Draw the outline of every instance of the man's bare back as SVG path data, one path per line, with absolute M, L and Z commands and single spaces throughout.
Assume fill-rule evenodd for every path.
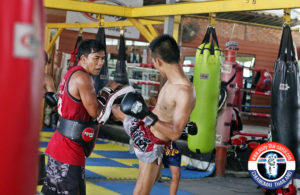
M 175 103 L 181 101 L 179 100 L 189 99 L 192 101 L 188 102 L 182 102 L 182 104 L 189 105 L 187 109 L 192 109 L 194 106 L 195 102 L 193 102 L 194 96 L 194 87 L 187 78 L 182 78 L 182 80 L 178 82 L 175 83 L 177 84 L 171 84 L 168 80 L 165 84 L 161 90 L 158 97 L 157 103 L 154 110 L 153 111 L 158 117 L 161 121 L 168 122 L 172 122 L 176 108 L 179 105 Z M 155 130 L 155 127 L 151 127 L 151 130 L 154 135 L 158 138 L 165 141 L 169 141 L 170 139 L 162 134 Z M 189 118 L 188 113 L 190 113 L 189 111 L 184 118 L 188 119 Z M 189 121 L 186 121 L 185 124 Z

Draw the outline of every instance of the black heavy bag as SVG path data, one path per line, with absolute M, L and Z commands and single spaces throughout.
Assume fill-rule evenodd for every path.
M 83 40 L 82 36 L 82 32 L 80 30 L 76 41 L 76 42 L 75 46 L 71 54 L 71 57 L 69 61 L 68 67 L 69 69 L 74 66 L 76 66 L 79 60 L 77 56 L 78 48 L 81 43 Z
M 122 84 L 127 85 L 129 84 L 129 82 L 126 65 L 126 61 L 127 57 L 126 58 L 125 41 L 124 36 L 122 33 L 120 36 L 119 52 L 118 55 L 118 59 L 116 64 L 116 68 L 114 76 L 114 81 L 115 81 Z
M 100 41 L 103 46 L 104 44 L 105 50 L 104 49 L 105 55 L 105 61 L 103 65 L 99 74 L 100 75 L 94 76 L 93 75 L 94 84 L 96 92 L 96 95 L 108 82 L 108 64 L 107 60 L 106 43 L 105 34 L 105 30 L 103 27 L 99 27 L 98 31 L 96 35 L 96 39 Z
M 296 173 L 300 173 L 300 148 L 298 143 L 300 143 L 300 88 L 299 71 L 297 62 L 295 58 L 295 54 L 292 37 L 291 31 L 289 26 L 285 25 L 283 28 L 283 32 L 282 36 L 277 60 L 274 66 L 274 73 L 272 87 L 271 110 L 271 118 L 272 136 L 272 140 L 280 143 L 285 145 L 291 150 L 295 157 L 296 163 Z

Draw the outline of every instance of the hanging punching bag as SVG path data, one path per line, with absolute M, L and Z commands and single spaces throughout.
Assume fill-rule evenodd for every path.
M 272 140 L 283 144 L 289 148 L 293 154 L 295 158 L 296 162 L 296 173 L 299 174 L 300 172 L 300 104 L 300 87 L 299 70 L 297 62 L 295 58 L 295 51 L 293 45 L 292 34 L 289 26 L 285 25 L 283 28 L 283 32 L 279 49 L 278 58 L 275 63 L 274 68 L 273 80 L 272 85 L 271 108 L 271 120 L 272 136 Z
M 71 54 L 71 57 L 69 61 L 68 68 L 68 69 L 72 68 L 72 67 L 77 65 L 79 59 L 77 57 L 78 48 L 80 44 L 83 40 L 82 35 L 82 29 L 80 29 L 79 32 L 76 42 L 76 43 L 73 50 Z
M 125 41 L 124 36 L 121 30 L 120 39 L 120 43 L 119 48 L 118 59 L 116 64 L 116 68 L 114 76 L 114 81 L 115 81 L 122 84 L 127 85 L 129 84 L 129 82 L 126 65 L 126 58 Z
M 105 33 L 105 29 L 103 27 L 99 27 L 98 31 L 96 35 L 96 39 L 100 41 L 103 46 L 104 44 L 105 50 L 105 61 L 103 65 L 99 74 L 100 75 L 94 76 L 91 77 L 93 78 L 96 92 L 97 95 L 100 89 L 101 90 L 108 82 L 108 66 L 107 57 L 106 46 Z
M 230 136 L 230 127 L 232 119 L 232 112 L 235 94 L 237 89 L 236 84 L 236 66 L 238 65 L 236 61 L 236 57 L 238 48 L 238 46 L 237 42 L 233 42 L 231 41 L 226 43 L 225 60 L 222 64 L 221 69 L 221 88 L 225 89 L 227 93 L 227 97 L 224 108 L 221 109 L 218 115 L 216 133 L 216 146 L 222 146 L 227 147 L 227 143 L 229 142 Z
M 188 135 L 188 147 L 192 152 L 203 153 L 207 153 L 213 150 L 215 145 L 215 141 L 216 123 L 218 107 L 218 101 L 220 90 L 220 61 L 221 55 L 217 38 L 216 33 L 214 27 L 209 26 L 206 33 L 201 45 L 198 48 L 196 53 L 194 75 L 193 83 L 195 87 L 196 95 L 196 103 L 195 107 L 190 116 L 190 121 L 196 123 L 198 130 L 197 135 Z M 210 44 L 210 37 L 212 34 L 212 39 Z
M 0 184 L 1 194 L 31 195 L 36 193 L 38 175 L 39 141 L 42 94 L 44 70 L 44 57 L 43 38 L 44 32 L 43 1 L 37 0 L 12 0 L 8 2 L 1 0 L 0 13 L 1 17 L 0 22 L 2 28 L 0 32 L 0 41 L 3 48 L 0 53 L 1 62 L 0 71 L 0 76 L 1 80 L 0 85 L 0 104 L 1 110 L 0 114 L 1 136 L 2 137 L 0 151 L 1 156 L 0 165 Z
M 218 115 L 217 121 L 216 134 L 216 158 L 215 156 L 216 174 L 218 176 L 223 176 L 225 173 L 225 168 L 227 153 L 227 146 L 229 142 L 230 138 L 230 130 L 232 118 L 233 105 L 236 91 L 237 91 L 236 74 L 236 69 L 237 65 L 236 58 L 238 47 L 238 43 L 231 41 L 226 43 L 225 60 L 222 64 L 221 69 L 221 89 L 227 92 L 227 98 L 224 106 L 220 111 Z

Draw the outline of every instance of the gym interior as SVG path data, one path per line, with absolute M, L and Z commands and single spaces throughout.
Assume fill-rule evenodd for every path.
M 45 74 L 51 77 L 56 91 L 65 73 L 76 64 L 78 47 L 84 39 L 99 39 L 106 45 L 105 62 L 99 75 L 94 79 L 96 92 L 101 90 L 109 80 L 115 80 L 117 72 L 125 75 L 134 89 L 143 96 L 150 109 L 155 108 L 159 92 L 166 81 L 155 68 L 151 59 L 149 43 L 159 35 L 166 34 L 173 36 L 180 49 L 180 64 L 186 76 L 193 84 L 196 90 L 196 105 L 190 116 L 190 121 L 196 125 L 196 133 L 184 128 L 180 138 L 175 141 L 181 154 L 181 175 L 177 195 L 200 194 L 290 194 L 300 194 L 300 121 L 300 85 L 298 53 L 300 49 L 300 1 L 293 0 L 132 0 L 13 0 L 2 6 L 2 25 L 1 40 L 5 47 L 0 54 L 5 63 L 0 66 L 2 115 L 3 133 L 4 140 L 1 144 L 1 188 L 4 194 L 22 195 L 40 194 L 47 169 L 48 156 L 45 152 L 48 142 L 57 128 L 59 116 L 56 105 L 51 105 L 44 100 L 43 86 Z M 132 194 L 138 175 L 139 164 L 133 150 L 132 139 L 124 132 L 122 123 L 109 119 L 105 124 L 100 125 L 93 152 L 86 158 L 85 177 L 87 195 L 96 195 Z M 172 176 L 170 169 L 163 167 L 160 178 L 153 186 L 151 194 L 168 194 Z M 268 165 L 266 154 L 272 152 L 278 154 L 275 161 L 278 170 L 285 169 L 272 178 L 262 174 Z M 285 147 L 293 156 L 291 161 L 281 147 Z M 281 144 L 278 148 L 273 147 L 272 143 Z M 287 179 L 288 174 L 291 169 L 293 175 Z M 203 58 L 215 59 L 210 61 Z

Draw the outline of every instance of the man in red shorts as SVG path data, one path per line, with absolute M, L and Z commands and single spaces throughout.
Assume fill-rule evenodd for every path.
M 160 174 L 161 164 L 166 143 L 177 140 L 181 135 L 183 130 L 189 119 L 190 114 L 195 106 L 195 90 L 193 85 L 185 75 L 179 62 L 180 58 L 180 50 L 175 40 L 170 35 L 161 35 L 152 41 L 150 45 L 152 56 L 152 60 L 154 66 L 167 81 L 159 92 L 157 103 L 152 113 L 149 109 L 148 109 L 141 95 L 137 93 L 127 93 L 121 102 L 121 106 L 115 105 L 112 108 L 113 116 L 118 120 L 122 121 L 126 132 L 133 140 L 135 153 L 139 161 L 139 170 L 137 182 L 133 194 L 136 195 L 146 195 L 150 194 L 152 187 Z
M 101 124 L 107 120 L 110 114 L 112 102 L 117 96 L 121 94 L 124 88 L 126 93 L 126 86 L 120 90 L 116 90 L 118 84 L 114 82 L 109 82 L 107 87 L 104 87 L 101 92 L 101 96 L 97 99 L 95 89 L 93 84 L 92 75 L 99 75 L 101 69 L 104 63 L 104 46 L 96 39 L 83 40 L 78 49 L 78 65 L 72 68 L 66 73 L 59 86 L 58 99 L 58 108 L 59 120 L 57 129 L 50 140 L 47 147 L 46 152 L 49 156 L 46 178 L 42 190 L 45 195 L 61 195 L 65 194 L 72 195 L 86 195 L 85 184 L 85 156 L 89 156 L 93 148 L 95 139 L 97 138 L 97 124 L 93 119 L 97 119 L 97 122 Z

